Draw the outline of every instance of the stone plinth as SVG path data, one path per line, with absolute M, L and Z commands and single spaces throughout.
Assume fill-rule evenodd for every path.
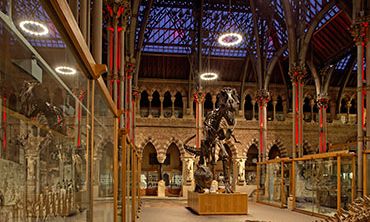
M 166 190 L 165 182 L 162 180 L 161 179 L 158 183 L 158 193 L 157 191 L 158 197 L 165 197 L 165 188 Z
M 214 193 L 210 193 L 206 194 L 204 193 L 188 192 L 188 206 L 194 211 L 200 215 L 243 215 L 248 214 L 248 195 L 245 193 L 220 193 L 222 194 Z

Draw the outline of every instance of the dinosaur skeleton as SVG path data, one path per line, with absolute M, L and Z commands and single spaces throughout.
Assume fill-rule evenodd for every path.
M 200 161 L 199 164 L 205 166 L 197 169 L 208 172 L 195 172 L 194 176 L 196 185 L 196 192 L 202 192 L 203 188 L 210 188 L 208 187 L 204 187 L 204 184 L 210 184 L 209 178 L 210 171 L 213 175 L 212 179 L 216 179 L 215 177 L 216 153 L 216 148 L 220 147 L 219 157 L 222 161 L 223 165 L 223 170 L 225 189 L 226 193 L 233 193 L 229 179 L 230 177 L 228 162 L 231 162 L 231 156 L 228 154 L 224 144 L 229 139 L 233 138 L 236 143 L 239 143 L 233 134 L 233 130 L 236 124 L 235 117 L 235 112 L 239 105 L 239 99 L 236 90 L 232 88 L 223 88 L 217 97 L 219 107 L 208 113 L 204 121 L 204 138 L 201 142 L 200 150 L 185 144 L 195 137 L 195 135 L 187 139 L 184 143 L 184 147 L 188 152 L 200 157 Z M 211 166 L 212 171 L 206 169 L 207 166 Z M 206 180 L 208 181 L 201 181 Z

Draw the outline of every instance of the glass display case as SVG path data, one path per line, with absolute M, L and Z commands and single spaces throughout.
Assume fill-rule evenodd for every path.
M 370 152 L 369 150 L 365 150 L 367 151 L 364 151 L 364 159 L 363 161 L 364 165 L 363 170 L 364 168 L 363 176 L 364 174 L 363 181 L 363 187 L 364 185 L 363 191 L 364 195 L 369 196 L 370 196 L 370 182 L 369 184 L 368 180 L 370 177 Z
M 263 203 L 275 206 L 282 207 L 286 207 L 287 202 L 287 198 L 289 194 L 290 179 L 291 165 L 291 160 L 287 158 L 278 159 L 270 160 L 263 162 L 257 162 L 257 202 Z
M 355 155 L 344 151 L 342 152 L 337 152 L 309 155 L 299 158 L 293 159 L 294 176 L 293 181 L 293 188 L 294 208 L 300 211 L 329 216 L 333 215 L 341 208 L 346 209 L 347 205 L 353 200 L 355 167 L 354 159 Z
M 49 12 L 39 0 L 34 6 L 28 1 L 13 1 L 13 5 L 5 1 L 0 1 L 0 112 L 2 117 L 0 121 L 0 207 L 0 217 L 6 221 L 54 220 L 68 216 L 73 220 L 89 221 L 93 214 L 97 220 L 113 221 L 113 202 L 101 204 L 94 201 L 102 197 L 113 197 L 114 165 L 114 147 L 118 144 L 115 135 L 114 120 L 118 113 L 114 108 L 114 104 L 102 79 L 96 79 L 93 59 L 89 51 L 77 51 L 77 47 L 83 48 L 76 40 L 75 32 L 67 33 L 65 28 L 69 23 L 60 24 L 55 12 L 52 20 L 49 16 Z M 43 30 L 48 33 L 43 36 L 31 34 Z M 38 6 L 34 11 L 27 9 Z M 11 12 L 11 18 L 6 14 Z M 38 21 L 33 23 L 28 21 Z

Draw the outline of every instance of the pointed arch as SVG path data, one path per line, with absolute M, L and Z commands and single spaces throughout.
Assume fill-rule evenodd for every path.
M 155 148 L 158 154 L 158 147 L 160 147 L 160 146 L 157 140 L 154 139 L 150 136 L 148 136 L 143 142 L 139 144 L 138 149 L 138 153 L 141 159 L 142 157 L 142 156 L 144 148 L 148 143 L 152 143 L 152 144 Z
M 250 147 L 253 145 L 255 145 L 258 149 L 258 144 L 259 144 L 258 140 L 255 138 L 253 138 L 245 147 L 242 152 L 242 156 L 246 156 Z
M 280 158 L 286 157 L 288 156 L 288 152 L 287 149 L 280 139 L 277 139 L 273 141 L 268 145 L 266 152 L 268 154 L 273 147 L 274 145 L 279 149 L 280 153 Z
M 185 156 L 186 152 L 183 146 L 183 144 L 180 140 L 175 138 L 176 137 L 172 137 L 165 143 L 164 147 L 167 153 L 167 151 L 168 147 L 173 143 L 177 146 L 180 152 L 180 155 L 182 161 Z

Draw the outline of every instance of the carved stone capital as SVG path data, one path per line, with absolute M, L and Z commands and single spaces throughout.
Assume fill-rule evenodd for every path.
M 350 30 L 354 40 L 357 45 L 361 44 L 364 46 L 365 46 L 368 40 L 368 30 L 370 18 L 369 16 L 364 16 L 366 17 L 359 17 L 352 25 Z
M 203 103 L 205 99 L 205 93 L 201 92 L 203 91 L 199 91 L 195 93 L 194 94 L 194 99 L 196 103 Z
M 136 69 L 136 62 L 135 58 L 129 57 L 126 62 L 126 72 L 129 79 L 133 77 L 132 76 L 134 73 Z
M 290 79 L 291 77 L 292 82 L 296 82 L 300 81 L 306 77 L 307 73 L 307 71 L 305 65 L 296 65 L 292 67 L 290 67 L 289 73 Z
M 261 105 L 267 104 L 269 102 L 270 98 L 270 93 L 265 89 L 259 89 L 261 90 L 257 90 L 256 99 L 257 102 Z
M 326 109 L 327 107 L 328 109 L 329 102 L 329 98 L 327 94 L 322 94 L 318 95 L 317 99 L 317 103 L 318 107 L 321 107 Z

